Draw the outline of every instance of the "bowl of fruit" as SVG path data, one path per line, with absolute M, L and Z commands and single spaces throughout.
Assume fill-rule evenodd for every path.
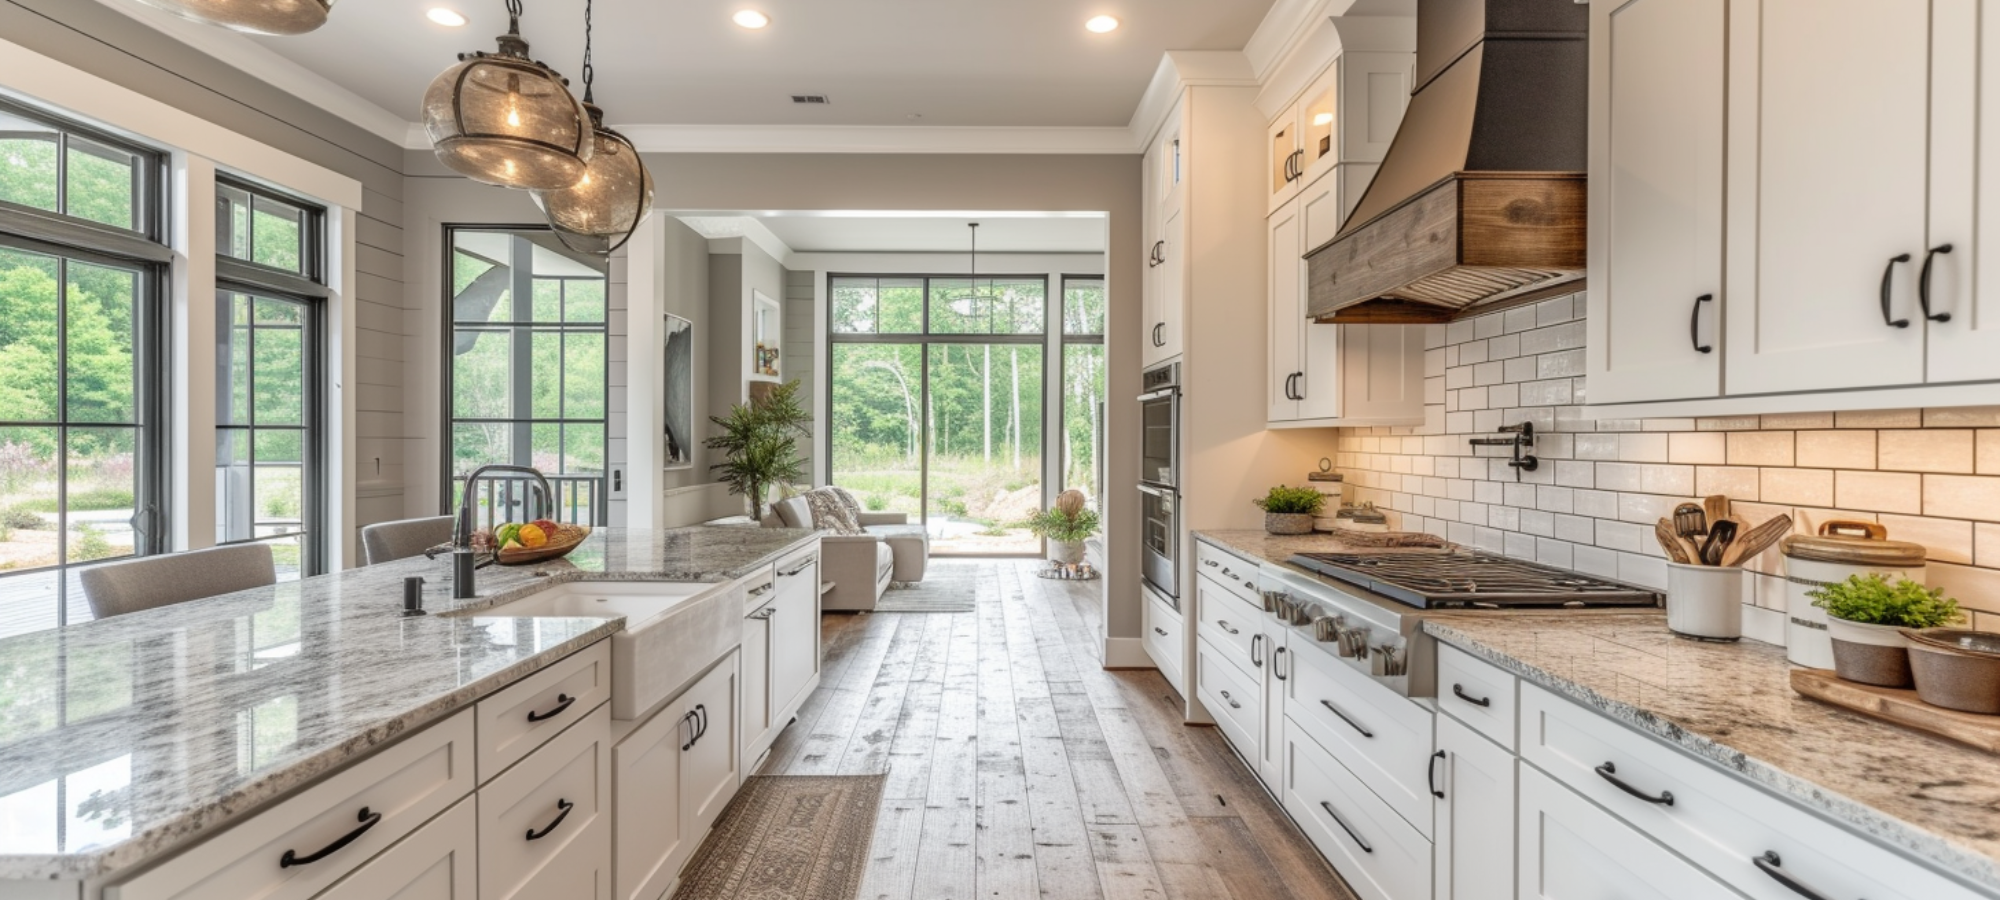
M 506 523 L 494 529 L 492 538 L 496 562 L 501 565 L 514 566 L 531 565 L 563 557 L 580 545 L 592 533 L 588 526 L 555 522 L 544 518 L 527 523 Z

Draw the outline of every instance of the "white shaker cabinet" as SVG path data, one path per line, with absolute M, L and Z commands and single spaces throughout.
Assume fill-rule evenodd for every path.
M 477 900 L 477 821 L 476 800 L 468 797 L 385 852 L 366 863 L 314 900 Z
M 1731 395 L 1917 385 L 1924 381 L 1926 320 L 1918 305 L 1918 277 L 1926 255 L 1929 193 L 1932 8 L 1952 5 L 1944 0 L 1739 0 L 1730 5 L 1727 340 L 1723 345 Z M 1970 73 L 1936 73 L 1943 81 Z
M 1726 0 L 1629 0 L 1593 4 L 1590 85 L 1589 304 L 1587 349 L 1590 399 L 1594 404 L 1720 397 L 1722 391 L 1723 256 Z
M 771 640 L 771 671 L 769 687 L 772 706 L 777 710 L 793 709 L 817 683 L 820 661 L 820 636 L 819 579 L 816 555 L 794 557 L 778 562 L 771 608 L 774 613 L 768 618 Z
M 1188 158 L 1183 102 L 1174 108 L 1148 154 L 1145 222 L 1147 270 L 1144 283 L 1142 364 L 1147 367 L 1181 356 L 1187 262 L 1181 253 L 1186 242 L 1186 189 Z
M 1436 900 L 1513 900 L 1515 889 L 1515 842 L 1517 763 L 1515 755 L 1449 715 L 1436 716 L 1436 747 L 1429 774 L 1435 812 L 1434 890 Z
M 1927 315 L 1926 379 L 1932 384 L 2000 380 L 2000 240 L 1979 240 L 2000 230 L 2000 17 L 1968 0 L 1933 3 L 1930 222 L 1929 246 L 1918 267 L 1919 289 L 1923 291 L 1923 263 L 1933 266 L 1927 308 L 1920 302 L 1920 311 Z
M 1297 203 L 1286 203 L 1268 218 L 1267 250 L 1269 271 L 1268 376 L 1268 419 L 1273 422 L 1290 422 L 1300 418 L 1300 396 L 1298 385 L 1306 376 L 1301 335 L 1308 327 L 1304 318 L 1305 286 L 1299 249 L 1302 244 L 1303 225 Z
M 1581 900 L 1616 897 L 1622 900 L 1740 900 L 1740 895 L 1597 806 L 1528 765 L 1520 767 L 1519 820 L 1520 862 L 1517 900 Z

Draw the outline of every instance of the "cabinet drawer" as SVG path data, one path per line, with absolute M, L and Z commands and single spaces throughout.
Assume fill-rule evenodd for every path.
M 477 813 L 475 799 L 465 799 L 353 873 L 315 900 L 477 900 L 476 864 Z
M 1218 583 L 1245 600 L 1262 609 L 1262 600 L 1260 592 L 1260 568 L 1257 564 L 1207 543 L 1197 541 L 1195 549 L 1196 573 L 1209 575 Z
M 478 731 L 477 770 L 481 784 L 487 783 L 573 723 L 579 721 L 610 697 L 611 662 L 609 641 L 602 641 L 527 677 L 480 701 L 476 707 Z
M 1735 893 L 1637 831 L 1531 767 L 1520 768 L 1520 858 L 1517 900 L 1575 900 L 1579 898 L 1617 897 L 1623 900 L 1741 900 Z
M 424 729 L 124 883 L 105 890 L 106 900 L 205 900 L 224 897 L 263 900 L 300 900 L 313 896 L 473 790 L 473 716 L 468 710 Z
M 1183 620 L 1171 606 L 1147 588 L 1144 592 L 1146 599 L 1143 621 L 1143 646 L 1164 675 L 1176 689 L 1185 693 L 1184 674 L 1185 645 Z
M 1310 736 L 1300 731 L 1294 719 L 1287 733 L 1283 802 L 1287 811 L 1362 900 L 1431 900 L 1432 844 L 1371 792 L 1364 783 Z
M 767 567 L 745 578 L 740 582 L 744 589 L 744 614 L 750 614 L 770 603 L 773 598 L 776 587 L 774 569 Z
M 1509 750 L 1517 748 L 1518 679 L 1511 674 L 1447 644 L 1439 644 L 1437 688 L 1439 707 Z
M 1211 643 L 1205 640 L 1196 640 L 1195 686 L 1197 695 L 1244 759 L 1255 761 L 1259 756 L 1258 738 L 1261 733 L 1262 697 L 1260 685 L 1223 657 Z
M 1363 779 L 1371 790 L 1425 836 L 1430 835 L 1434 810 L 1429 785 L 1433 747 L 1433 713 L 1373 682 L 1314 646 L 1302 646 L 1287 655 L 1287 677 L 1291 687 L 1286 709 L 1289 716 Z
M 1768 869 L 1776 869 L 1827 897 L 1880 900 L 1971 900 L 1977 895 L 1940 874 L 1767 793 L 1692 756 L 1531 684 L 1522 686 L 1522 757 L 1561 783 L 1637 826 L 1640 830 L 1756 900 L 1797 900 L 1798 894 L 1781 884 Z M 1779 861 L 1758 863 L 1768 851 Z
M 479 871 L 481 900 L 608 900 L 611 892 L 611 843 L 608 789 L 610 782 L 610 714 L 601 706 L 479 791 Z
M 1234 654 L 1239 665 L 1247 669 L 1258 667 L 1258 663 L 1268 654 L 1269 648 L 1255 646 L 1257 635 L 1263 630 L 1265 618 L 1259 605 L 1253 605 L 1209 575 L 1203 574 L 1197 578 L 1195 603 L 1199 617 L 1197 633 L 1214 641 L 1217 646 Z

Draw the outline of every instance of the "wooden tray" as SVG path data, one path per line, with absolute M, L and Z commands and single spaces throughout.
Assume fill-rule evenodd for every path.
M 1946 738 L 1989 753 L 2000 754 L 2000 717 L 1965 713 L 1941 708 L 1922 702 L 1914 690 L 1890 689 L 1842 681 L 1830 670 L 1795 668 L 1790 673 L 1791 686 L 1803 696 L 1880 720 Z

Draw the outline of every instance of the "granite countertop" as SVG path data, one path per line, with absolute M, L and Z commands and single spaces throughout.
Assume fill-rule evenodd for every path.
M 1302 553 L 1360 553 L 1395 552 L 1399 549 L 1432 549 L 1455 546 L 1437 536 L 1414 532 L 1338 532 L 1291 536 L 1270 534 L 1256 529 L 1197 530 L 1194 535 L 1240 555 L 1264 562 L 1283 565 L 1294 555 Z
M 536 567 L 481 569 L 475 600 L 449 600 L 449 559 L 411 559 L 0 640 L 0 880 L 76 880 L 103 876 L 209 834 L 374 749 L 608 636 L 622 627 L 622 619 L 522 618 L 475 615 L 478 611 L 572 581 L 727 582 L 743 576 L 818 536 L 811 531 L 755 528 L 690 528 L 665 531 L 602 529 L 566 558 Z M 474 615 L 401 618 L 402 581 L 411 574 L 427 577 L 426 606 L 432 612 L 466 611 Z
M 2000 891 L 2000 759 L 1976 750 L 1846 712 L 1801 697 L 1792 690 L 1784 648 L 1754 642 L 1708 643 L 1676 638 L 1666 629 L 1664 611 L 1647 612 L 1444 614 L 1426 618 L 1425 630 L 1450 644 L 1727 769 L 1811 809 L 1993 891 Z

